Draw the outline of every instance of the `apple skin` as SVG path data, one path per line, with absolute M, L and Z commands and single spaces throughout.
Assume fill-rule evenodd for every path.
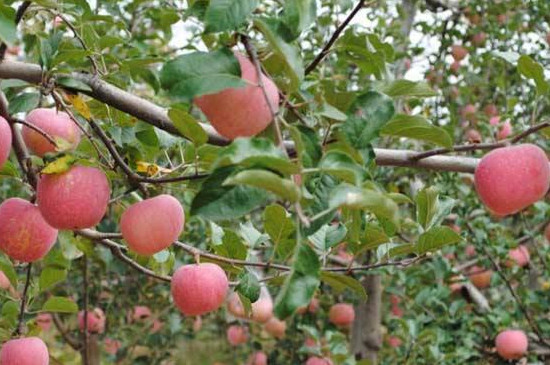
M 500 127 L 498 128 L 497 137 L 498 140 L 506 139 L 512 132 L 512 127 L 510 121 L 511 120 L 507 120 L 501 124 L 499 116 L 492 116 L 489 121 L 490 125 L 495 126 L 499 126 L 500 123 Z
M 226 274 L 220 266 L 210 263 L 202 263 L 200 264 L 185 265 L 176 270 L 172 278 L 171 287 L 172 296 L 175 304 L 184 315 L 191 316 L 201 315 L 218 309 L 223 303 L 229 288 L 229 284 Z
M 550 185 L 550 167 L 545 152 L 537 146 L 530 144 L 523 144 L 514 146 L 500 148 L 490 152 L 483 157 L 475 170 L 474 179 L 476 190 L 480 199 L 490 211 L 500 216 L 505 216 L 519 212 L 544 197 Z
M 491 270 L 487 270 L 479 266 L 472 266 L 468 271 L 468 275 L 470 280 L 475 287 L 479 289 L 484 289 L 489 287 L 491 282 L 492 272 Z
M 267 355 L 263 352 L 261 351 L 257 351 L 251 355 L 247 363 L 247 365 L 268 365 L 268 359 Z
M 177 199 L 169 195 L 163 194 L 134 204 L 127 209 L 121 216 L 120 224 L 122 236 L 127 243 L 131 250 L 141 255 L 152 255 L 170 246 L 179 236 L 183 230 L 185 218 L 183 208 Z
M 483 110 L 486 116 L 490 118 L 491 117 L 498 116 L 498 109 L 496 105 L 494 104 L 487 104 L 484 108 Z
M 296 312 L 298 314 L 304 314 L 308 312 L 312 314 L 314 314 L 318 311 L 320 307 L 320 303 L 318 298 L 315 297 L 311 299 L 310 303 L 306 306 L 298 308 Z
M 122 346 L 122 343 L 118 340 L 110 338 L 105 338 L 104 342 L 104 346 L 105 352 L 106 352 L 111 355 L 115 355 Z
M 475 129 L 471 128 L 466 131 L 466 138 L 469 143 L 475 143 L 473 144 L 481 143 L 482 139 L 480 132 Z
M 51 329 L 52 321 L 52 315 L 49 313 L 41 313 L 39 314 L 38 314 L 35 320 L 37 325 L 40 327 L 43 332 L 47 332 Z
M 508 255 L 509 259 L 506 263 L 506 266 L 511 267 L 515 265 L 520 267 L 524 267 L 528 265 L 530 260 L 530 256 L 528 248 L 524 245 L 519 245 L 518 247 L 509 251 Z
M 245 327 L 236 325 L 232 325 L 230 326 L 229 326 L 226 332 L 227 339 L 231 346 L 237 346 L 243 344 L 247 342 L 249 337 L 248 333 L 248 329 Z
M 0 117 L 0 169 L 4 164 L 8 160 L 12 142 L 12 134 L 11 129 L 7 121 L 2 117 Z
M 286 330 L 286 322 L 280 320 L 275 317 L 273 317 L 263 325 L 266 331 L 267 332 L 274 337 L 280 339 L 284 338 Z
M 460 61 L 464 59 L 468 54 L 468 50 L 462 46 L 458 45 L 453 45 L 451 48 L 451 54 L 455 61 Z
M 267 291 L 263 288 L 259 299 L 255 302 L 251 304 L 251 319 L 256 322 L 261 323 L 265 323 L 273 317 L 273 303 L 271 297 Z M 228 311 L 234 316 L 238 318 L 247 318 L 245 312 L 244 307 L 237 293 L 233 292 L 229 297 L 227 307 Z
M 55 109 L 39 108 L 30 112 L 26 118 L 26 122 L 39 128 L 45 132 L 55 140 L 58 138 L 63 140 L 68 144 L 64 150 L 71 150 L 76 149 L 81 139 L 81 132 L 75 122 L 73 122 L 68 114 L 64 112 L 59 112 Z M 43 136 L 34 130 L 26 126 L 22 126 L 22 136 L 25 144 L 30 151 L 37 156 L 42 157 L 47 153 L 52 153 L 56 152 L 56 147 L 52 144 Z
M 104 312 L 99 308 L 94 308 L 94 311 L 88 311 L 87 320 L 87 329 L 89 333 L 97 333 L 101 334 L 105 331 L 105 327 L 106 319 Z M 78 314 L 78 319 L 79 327 L 80 331 L 84 331 L 84 311 L 80 311 Z
M 238 137 L 248 137 L 256 135 L 266 129 L 272 120 L 272 115 L 262 90 L 258 85 L 256 70 L 252 62 L 242 54 L 235 53 L 241 68 L 241 78 L 247 82 L 246 86 L 239 88 L 229 88 L 213 94 L 204 95 L 194 99 L 194 103 L 201 109 L 217 132 L 228 139 L 232 140 Z M 275 112 L 278 110 L 279 98 L 278 89 L 272 80 L 262 74 L 262 78 L 268 98 Z
M 58 174 L 44 175 L 39 179 L 37 187 L 37 204 L 45 220 L 54 228 L 66 230 L 73 230 L 90 228 L 98 224 L 106 213 L 110 195 L 110 189 L 109 182 L 104 172 L 96 168 L 75 165 L 65 172 Z
M 49 365 L 49 353 L 46 344 L 39 337 L 28 337 L 26 338 L 22 338 L 10 340 L 3 344 L 0 353 L 0 364 L 5 365 Z
M 305 364 L 306 365 L 331 365 L 333 364 L 331 360 L 329 359 L 312 356 L 313 357 L 309 357 Z
M 480 33 L 476 33 L 473 37 L 472 35 L 472 44 L 476 46 L 482 46 L 485 42 L 487 38 L 487 34 L 483 32 L 478 32 Z
M 132 321 L 139 322 L 149 319 L 151 317 L 152 313 L 149 307 L 145 306 L 135 306 L 133 312 L 132 317 Z
M 389 346 L 393 348 L 397 348 L 397 347 L 401 346 L 402 342 L 402 341 L 399 337 L 393 336 L 389 336 L 387 340 Z
M 33 262 L 42 258 L 47 254 L 54 244 L 57 238 L 58 231 L 46 222 L 40 212 L 38 207 L 28 201 L 18 198 L 10 198 L 0 205 L 0 242 L 0 249 L 11 258 L 23 262 Z
M 345 303 L 339 303 L 332 306 L 329 311 L 329 321 L 335 325 L 339 327 L 349 327 L 353 322 L 355 318 L 355 313 L 354 308 L 351 304 Z
M 468 104 L 461 109 L 461 114 L 464 119 L 472 122 L 476 120 L 476 116 L 477 110 L 476 106 L 472 104 Z
M 498 334 L 495 340 L 495 345 L 498 353 L 503 359 L 510 360 L 520 359 L 527 352 L 528 346 L 528 339 L 526 335 L 523 331 L 519 330 L 505 330 Z

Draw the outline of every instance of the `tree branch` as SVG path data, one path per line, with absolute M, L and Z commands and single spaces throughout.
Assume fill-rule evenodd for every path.
M 23 334 L 23 326 L 24 316 L 26 309 L 27 295 L 30 284 L 31 279 L 32 263 L 28 263 L 27 266 L 26 280 L 21 298 L 21 301 L 17 326 L 14 333 L 14 336 L 19 336 Z
M 67 330 L 62 323 L 57 313 L 52 313 L 52 319 L 57 329 L 65 341 L 72 348 L 77 351 L 80 351 L 81 345 L 78 340 L 73 337 Z

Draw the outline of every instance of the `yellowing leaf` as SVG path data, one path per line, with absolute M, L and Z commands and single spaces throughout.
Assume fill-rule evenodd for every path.
M 53 174 L 62 173 L 70 169 L 74 164 L 77 160 L 77 158 L 71 155 L 66 155 L 61 157 L 46 165 L 41 171 L 42 174 Z
M 73 106 L 82 116 L 88 120 L 92 117 L 91 113 L 86 103 L 82 97 L 80 95 L 76 94 L 71 94 L 67 93 L 66 92 L 65 97 L 69 103 L 71 103 Z

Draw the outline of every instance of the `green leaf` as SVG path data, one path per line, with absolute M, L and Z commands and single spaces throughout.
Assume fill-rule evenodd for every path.
M 378 137 L 381 129 L 393 116 L 395 111 L 393 100 L 386 95 L 374 91 L 370 91 L 358 97 L 351 109 L 353 111 L 341 128 L 349 144 L 356 149 L 363 151 L 368 150 L 371 146 L 371 142 Z
M 380 91 L 391 97 L 431 97 L 439 95 L 426 83 L 422 82 L 416 82 L 402 79 L 400 80 L 395 80 L 386 85 Z
M 284 68 L 284 73 L 290 81 L 288 87 L 288 91 L 292 91 L 297 90 L 304 76 L 304 70 L 298 47 L 297 47 L 286 42 L 284 36 L 280 30 L 282 28 L 278 20 L 271 18 L 258 18 L 254 20 L 254 24 L 265 37 L 275 58 L 277 63 Z
M 260 295 L 260 284 L 258 279 L 256 275 L 252 272 L 245 270 L 239 274 L 238 279 L 239 281 L 236 287 L 236 291 L 247 298 L 253 303 L 259 299 Z
M 321 281 L 327 284 L 332 287 L 336 295 L 341 294 L 344 290 L 348 289 L 354 292 L 359 296 L 361 300 L 365 301 L 367 298 L 367 294 L 362 284 L 358 280 L 346 275 L 329 272 L 321 272 Z
M 224 186 L 223 183 L 234 171 L 234 167 L 225 167 L 216 170 L 205 180 L 199 192 L 192 201 L 191 208 L 191 215 L 198 215 L 206 219 L 215 220 L 229 220 L 237 218 L 266 203 L 270 196 L 262 189 L 240 185 L 234 186 Z
M 416 197 L 417 211 L 417 220 L 426 231 L 431 227 L 440 224 L 445 217 L 450 214 L 456 202 L 454 199 L 448 198 L 440 198 L 438 191 L 435 187 L 428 187 L 419 191 Z
M 163 89 L 167 90 L 170 96 L 176 100 L 189 101 L 194 97 L 206 94 L 210 94 L 218 92 L 227 88 L 237 88 L 246 86 L 246 84 L 241 78 L 241 74 L 239 62 L 231 51 L 227 47 L 219 50 L 211 52 L 195 52 L 179 56 L 163 65 L 160 75 L 160 79 Z
M 320 283 L 320 270 L 321 266 L 318 258 L 313 249 L 304 244 L 300 244 L 297 248 L 294 257 L 291 272 L 286 279 L 284 284 L 276 299 L 274 312 L 279 319 L 284 319 L 292 315 L 298 308 L 306 306 L 309 304 Z
M 277 171 L 283 174 L 293 174 L 299 172 L 299 168 L 291 162 L 281 149 L 276 147 L 270 140 L 263 138 L 237 138 L 219 154 L 219 157 L 214 164 L 214 168 L 222 167 L 232 165 L 237 165 L 248 168 L 264 168 Z
M 458 243 L 462 240 L 461 236 L 454 231 L 450 228 L 446 226 L 436 226 L 438 227 L 433 227 L 419 236 L 418 243 L 416 248 L 417 254 L 422 254 L 428 252 L 433 252 L 438 250 L 444 246 Z
M 390 239 L 381 227 L 374 223 L 367 223 L 361 241 L 362 244 L 360 248 L 362 250 L 371 250 L 376 248 L 382 244 L 390 242 Z M 353 246 L 350 246 L 351 249 Z
M 347 115 L 339 110 L 333 106 L 329 105 L 331 104 L 324 103 L 320 111 L 319 110 L 319 115 L 323 116 L 323 117 L 337 121 L 344 121 L 347 119 Z
M 381 129 L 381 134 L 385 135 L 410 138 L 433 143 L 447 148 L 451 148 L 453 144 L 453 140 L 445 128 L 434 126 L 423 117 L 418 115 L 414 116 L 413 115 L 397 114 Z
M 263 215 L 264 223 L 264 230 L 269 236 L 273 244 L 277 245 L 283 241 L 283 240 L 294 239 L 293 235 L 295 231 L 295 226 L 293 220 L 288 215 L 285 209 L 281 206 L 277 204 L 273 204 L 265 208 Z
M 245 170 L 227 178 L 223 184 L 223 186 L 232 185 L 245 185 L 264 189 L 273 193 L 291 202 L 295 202 L 299 200 L 301 195 L 299 187 L 291 180 L 281 178 L 280 176 L 272 172 L 265 170 Z
M 519 58 L 517 67 L 519 72 L 524 76 L 535 81 L 538 96 L 539 95 L 545 95 L 548 91 L 550 86 L 546 80 L 545 81 L 544 70 L 542 66 L 527 55 L 523 55 Z
M 319 164 L 318 168 L 324 172 L 329 173 L 343 180 L 352 184 L 359 184 L 364 181 L 367 175 L 366 171 L 359 165 L 348 155 L 342 152 L 336 151 L 331 151 L 325 154 L 325 155 Z
M 214 246 L 214 249 L 218 255 L 234 259 L 238 259 L 242 260 L 246 259 L 247 255 L 247 248 L 244 244 L 239 236 L 234 232 L 230 230 L 224 230 L 224 234 L 222 239 L 222 243 Z
M 12 45 L 17 39 L 17 32 L 16 25 L 14 19 L 6 17 L 6 15 L 2 12 L 0 12 L 0 40 L 8 44 L 8 45 Z
M 291 41 L 299 37 L 302 31 L 304 30 L 316 20 L 317 7 L 315 0 L 286 0 L 283 16 L 283 20 L 285 24 L 289 29 L 289 35 L 284 38 L 288 41 Z
M 0 269 L 6 276 L 9 280 L 13 287 L 16 288 L 17 286 L 17 275 L 12 263 L 11 262 L 7 257 L 2 254 L 0 254 Z
M 17 95 L 12 99 L 10 101 L 8 109 L 10 114 L 24 113 L 29 111 L 38 107 L 40 99 L 40 94 L 33 92 L 26 92 Z
M 69 170 L 75 163 L 78 159 L 72 155 L 65 155 L 47 164 L 41 171 L 42 174 L 57 174 L 65 172 Z
M 172 108 L 168 112 L 169 117 L 172 121 L 177 130 L 186 138 L 191 141 L 198 146 L 205 144 L 208 140 L 208 136 L 207 134 L 193 116 L 186 112 L 180 109 L 176 109 Z
M 244 23 L 247 18 L 258 5 L 258 0 L 211 0 L 205 14 L 205 32 L 217 32 L 229 30 L 234 30 Z
M 91 92 L 92 88 L 87 84 L 77 79 L 67 76 L 63 76 L 58 78 L 57 79 L 56 81 L 58 85 L 59 85 L 75 90 L 87 92 Z
M 323 153 L 320 141 L 316 132 L 308 127 L 291 125 L 289 128 L 290 134 L 295 143 L 295 148 L 300 161 L 304 167 L 315 167 L 321 158 Z
M 308 236 L 308 238 L 313 244 L 317 248 L 325 252 L 336 245 L 342 242 L 346 236 L 347 232 L 346 226 L 340 223 L 335 225 L 325 225 L 320 229 L 312 235 Z
M 341 184 L 332 191 L 329 202 L 329 206 L 335 209 L 344 206 L 353 209 L 367 210 L 375 214 L 380 219 L 386 219 L 396 225 L 399 223 L 398 210 L 398 206 L 394 201 L 383 194 L 376 191 L 358 188 L 344 183 Z
M 78 307 L 76 303 L 72 300 L 68 298 L 62 297 L 58 297 L 54 296 L 49 298 L 43 306 L 41 310 L 43 312 L 66 313 L 78 313 Z
M 15 166 L 14 164 L 9 161 L 6 161 L 2 167 L 1 165 L 0 172 L 0 176 L 7 176 L 18 177 L 19 175 L 19 171 Z
M 40 291 L 45 291 L 49 289 L 58 283 L 66 280 L 67 276 L 67 270 L 53 267 L 47 267 L 42 270 L 40 275 L 39 282 Z

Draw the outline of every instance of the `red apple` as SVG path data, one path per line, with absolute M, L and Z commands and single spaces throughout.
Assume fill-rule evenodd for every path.
M 510 260 L 507 261 L 506 264 L 509 267 L 513 266 L 514 264 L 520 267 L 524 267 L 528 265 L 530 260 L 530 256 L 528 248 L 524 245 L 519 245 L 518 247 L 509 251 L 508 255 Z
M 38 182 L 37 191 L 37 204 L 45 220 L 54 228 L 68 230 L 75 230 L 93 227 L 99 223 L 106 212 L 110 194 L 109 182 L 103 171 L 93 167 L 74 166 L 67 171 L 59 174 L 42 175 Z
M 341 327 L 349 327 L 353 322 L 355 318 L 355 313 L 354 308 L 351 304 L 345 303 L 339 303 L 332 306 L 329 311 L 329 321 L 335 325 Z
M 489 287 L 491 282 L 492 271 L 483 268 L 478 266 L 472 266 L 468 271 L 468 275 L 470 280 L 475 287 L 479 289 L 484 289 Z
M 453 45 L 451 48 L 451 54 L 455 61 L 460 61 L 464 59 L 468 54 L 468 50 L 464 47 L 459 45 Z
M 46 345 L 39 337 L 28 337 L 26 338 L 22 338 L 10 340 L 4 343 L 0 351 L 0 364 L 5 365 L 49 365 L 49 353 Z
M 461 109 L 461 114 L 464 119 L 472 122 L 476 120 L 476 116 L 477 110 L 476 106 L 472 104 L 468 104 Z
M 459 61 L 455 61 L 450 65 L 450 69 L 451 73 L 456 75 L 459 72 L 461 65 Z
M 476 46 L 482 46 L 485 42 L 487 38 L 487 34 L 483 32 L 478 32 L 480 33 L 476 33 L 472 38 L 472 44 Z
M 22 136 L 26 146 L 34 154 L 41 157 L 48 153 L 52 153 L 58 151 L 74 150 L 80 142 L 81 136 L 81 132 L 76 123 L 70 117 L 66 112 L 59 112 L 55 109 L 39 108 L 30 112 L 26 118 L 26 122 L 39 128 L 53 138 L 57 145 L 57 151 L 55 146 L 48 141 L 44 136 L 32 129 L 26 126 L 22 126 Z
M 146 320 L 150 318 L 152 314 L 152 313 L 149 307 L 145 306 L 135 306 L 132 315 L 132 320 L 138 322 Z
M 170 246 L 179 236 L 182 232 L 185 220 L 183 208 L 177 199 L 169 195 L 164 194 L 134 204 L 127 209 L 122 215 L 120 222 L 121 232 L 123 237 L 132 251 L 142 255 L 152 255 Z
M 185 265 L 176 270 L 172 278 L 171 287 L 172 296 L 175 304 L 182 313 L 189 316 L 201 315 L 216 310 L 222 305 L 227 293 L 229 286 L 227 276 L 221 267 L 212 263 L 202 263 L 200 264 Z
M 236 325 L 233 325 L 229 326 L 226 333 L 228 342 L 233 346 L 238 346 L 238 345 L 246 343 L 248 340 L 249 335 L 248 334 L 248 329 L 245 327 Z
M 52 315 L 49 313 L 41 313 L 37 315 L 36 320 L 36 324 L 40 327 L 43 332 L 47 332 L 51 329 L 52 321 Z
M 58 231 L 50 226 L 43 218 L 37 206 L 25 200 L 18 198 L 10 198 L 0 205 L 0 242 L 0 250 L 13 259 L 24 262 L 32 262 L 43 258 L 50 250 L 54 244 L 57 238 Z
M 402 345 L 402 341 L 399 337 L 393 336 L 389 336 L 387 340 L 388 343 L 390 347 L 396 348 Z
M 496 105 L 494 104 L 487 104 L 484 108 L 483 110 L 487 117 L 499 116 L 498 115 L 498 109 Z
M 267 355 L 263 352 L 262 351 L 258 351 L 254 353 L 249 357 L 247 364 L 248 365 L 268 365 L 268 359 Z
M 105 352 L 106 352 L 111 355 L 116 355 L 118 351 L 122 346 L 121 342 L 118 340 L 113 339 L 109 338 L 105 338 L 104 342 L 104 346 Z
M 487 208 L 498 215 L 503 216 L 516 213 L 520 211 L 544 197 L 550 185 L 550 167 L 545 152 L 540 148 L 530 143 L 496 149 L 490 152 L 482 158 L 475 171 L 475 187 L 480 198 Z
M 89 333 L 103 333 L 105 330 L 105 326 L 106 318 L 104 312 L 99 308 L 94 308 L 94 311 L 88 311 L 87 318 L 87 329 Z M 80 311 L 78 314 L 78 319 L 79 327 L 80 331 L 84 331 L 84 311 Z
M 285 336 L 286 328 L 286 322 L 280 320 L 275 317 L 273 317 L 268 321 L 264 324 L 264 326 L 265 330 L 271 335 L 276 338 L 281 339 Z
M 507 120 L 501 124 L 500 121 L 500 117 L 498 116 L 492 116 L 489 121 L 490 125 L 495 126 L 500 126 L 498 130 L 497 137 L 498 141 L 506 138 L 512 133 L 512 127 L 510 121 L 511 120 Z
M 12 142 L 12 134 L 10 126 L 4 118 L 0 117 L 0 169 L 4 164 L 8 160 Z
M 526 335 L 523 331 L 519 330 L 506 330 L 499 333 L 495 339 L 495 343 L 498 354 L 504 359 L 509 360 L 514 360 L 519 359 L 525 355 L 527 351 L 528 347 L 528 339 Z
M 465 250 L 465 254 L 467 257 L 471 257 L 475 255 L 476 254 L 476 250 L 475 245 L 470 244 L 466 246 Z
M 309 357 L 305 364 L 306 365 L 331 365 L 333 364 L 331 360 L 330 359 L 313 356 L 311 357 Z
M 230 88 L 213 94 L 205 95 L 195 98 L 194 102 L 206 116 L 214 128 L 223 136 L 229 139 L 234 139 L 238 137 L 250 137 L 262 132 L 271 122 L 273 118 L 269 107 L 266 101 L 262 90 L 258 85 L 258 79 L 255 67 L 251 61 L 243 55 L 235 53 L 240 65 L 242 79 L 247 82 L 247 86 L 239 88 Z M 271 79 L 262 74 L 262 80 L 271 105 L 274 111 L 278 111 L 279 98 L 278 89 Z
M 11 283 L 8 278 L 4 273 L 4 272 L 0 270 L 0 289 L 6 290 L 10 289 L 11 285 Z
M 468 129 L 466 132 L 466 138 L 468 142 L 474 144 L 481 143 L 482 139 L 482 137 L 478 130 L 471 128 L 473 129 Z

